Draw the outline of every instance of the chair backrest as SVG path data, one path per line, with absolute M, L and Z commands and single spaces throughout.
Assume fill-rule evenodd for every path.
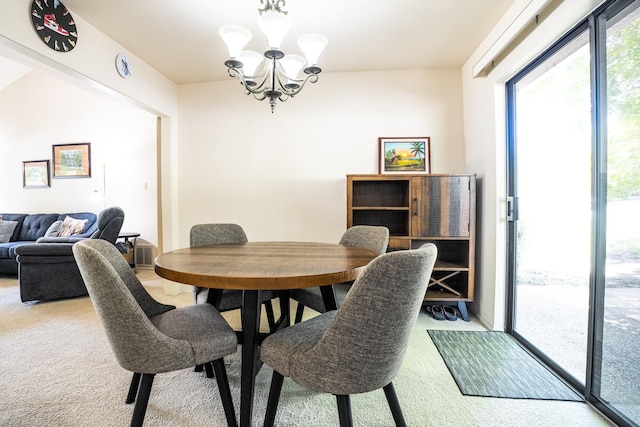
M 357 247 L 373 251 L 381 255 L 386 252 L 389 240 L 389 231 L 387 227 L 381 226 L 376 226 L 358 225 L 347 229 L 341 238 L 339 244 L 347 246 Z
M 437 247 L 429 242 L 419 249 L 391 252 L 380 256 L 373 260 L 355 282 L 336 314 L 333 322 L 311 352 L 315 353 L 306 363 L 333 366 L 318 380 L 325 384 L 330 383 L 333 394 L 353 394 L 371 391 L 388 385 L 396 375 L 402 363 L 412 329 L 416 322 L 437 256 Z
M 196 247 L 220 244 L 227 244 L 244 243 L 248 242 L 247 236 L 242 227 L 236 224 L 224 223 L 198 224 L 191 227 L 190 234 L 190 247 Z
M 87 239 L 73 244 L 73 253 L 92 302 L 102 323 L 113 351 L 119 364 L 126 370 L 141 373 L 157 373 L 173 370 L 177 360 L 183 361 L 194 354 L 188 341 L 173 339 L 161 333 L 153 324 L 149 318 L 175 308 L 158 302 L 148 294 L 125 259 L 115 246 L 103 239 Z
M 89 237 L 92 239 L 101 239 L 109 242 L 115 244 L 122 227 L 124 220 L 124 211 L 118 207 L 110 207 L 100 212 L 97 218 L 97 230 Z

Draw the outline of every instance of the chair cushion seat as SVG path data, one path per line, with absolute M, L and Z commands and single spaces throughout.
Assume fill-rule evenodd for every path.
M 172 338 L 182 340 L 186 340 L 191 344 L 194 354 L 195 364 L 202 364 L 213 361 L 236 352 L 237 346 L 237 337 L 234 331 L 216 309 L 208 304 L 197 304 L 168 311 L 150 318 L 151 322 L 163 333 Z
M 336 319 L 338 311 L 331 311 L 283 329 L 265 339 L 261 347 L 261 360 L 280 374 L 290 378 L 298 384 L 313 390 L 338 395 L 347 395 L 370 392 L 386 385 L 394 378 L 387 370 L 380 367 L 382 363 L 374 363 L 365 370 L 357 364 L 359 360 L 366 359 L 377 361 L 388 358 L 382 349 L 379 354 L 370 354 L 371 343 L 359 342 L 356 336 L 346 337 L 339 337 L 326 332 Z M 345 348 L 349 348 L 349 352 L 345 352 Z
M 337 389 L 333 379 L 327 373 L 335 360 L 328 359 L 319 361 L 315 358 L 311 364 L 307 353 L 311 351 L 323 336 L 326 330 L 334 321 L 337 311 L 331 311 L 281 330 L 276 334 L 271 335 L 264 340 L 261 347 L 261 358 L 264 363 L 283 375 L 289 377 L 297 383 L 315 390 L 337 394 L 333 390 Z M 336 355 L 341 351 L 336 349 Z

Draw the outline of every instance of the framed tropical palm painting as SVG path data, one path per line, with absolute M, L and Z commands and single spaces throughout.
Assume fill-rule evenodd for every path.
M 379 174 L 408 173 L 431 173 L 430 144 L 430 137 L 378 137 L 379 145 Z

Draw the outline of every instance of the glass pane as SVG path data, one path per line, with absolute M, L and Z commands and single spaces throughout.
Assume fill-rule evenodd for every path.
M 640 425 L 640 9 L 621 19 L 608 22 L 607 37 L 607 209 L 604 320 L 602 335 L 602 361 L 600 383 L 600 398 Z
M 516 272 L 516 306 L 513 329 L 584 385 L 585 379 L 587 346 L 591 219 L 591 156 L 592 150 L 590 96 L 590 58 L 587 32 L 556 53 L 516 85 L 516 158 L 518 206 Z

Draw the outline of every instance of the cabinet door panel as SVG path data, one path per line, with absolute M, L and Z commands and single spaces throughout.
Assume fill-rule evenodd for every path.
M 470 237 L 470 176 L 433 176 L 431 177 L 417 177 L 412 179 L 412 208 L 412 235 L 418 237 Z

